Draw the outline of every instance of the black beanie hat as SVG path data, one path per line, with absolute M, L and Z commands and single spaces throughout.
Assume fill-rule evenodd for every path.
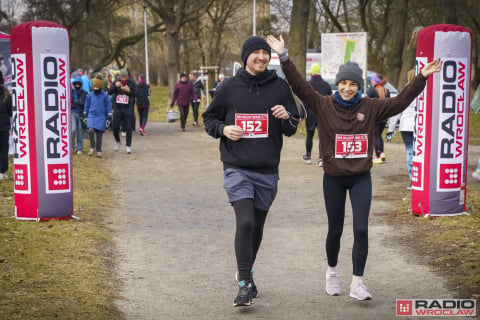
M 345 64 L 341 65 L 335 79 L 335 83 L 337 86 L 340 81 L 346 80 L 350 80 L 355 82 L 359 85 L 360 89 L 363 87 L 364 83 L 363 76 L 363 71 L 356 62 L 353 62 L 349 61 Z
M 250 36 L 243 44 L 241 58 L 244 65 L 245 67 L 247 59 L 250 53 L 254 51 L 259 49 L 263 49 L 269 52 L 270 56 L 271 54 L 271 48 L 268 44 L 262 37 L 256 36 Z

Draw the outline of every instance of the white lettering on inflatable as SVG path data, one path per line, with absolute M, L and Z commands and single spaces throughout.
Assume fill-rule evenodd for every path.
M 31 194 L 30 172 L 31 168 L 30 163 L 30 145 L 28 119 L 28 111 L 27 94 L 28 90 L 27 85 L 26 54 L 12 54 L 11 58 L 12 72 L 11 93 L 12 91 L 12 128 L 14 148 L 14 192 L 20 194 Z
M 70 116 L 68 98 L 70 87 L 67 74 L 67 56 L 60 54 L 55 54 L 49 55 L 43 54 L 41 57 L 41 71 L 42 76 L 41 81 L 43 116 L 44 155 L 45 163 L 47 167 L 46 173 L 47 193 L 70 191 L 70 139 L 69 122 Z
M 439 115 L 439 122 L 438 135 L 439 139 L 438 152 L 439 159 L 438 166 L 438 176 L 437 191 L 450 191 L 457 190 L 461 187 L 464 157 L 465 136 L 467 120 L 465 105 L 466 87 L 465 89 L 466 73 L 466 59 L 461 59 L 449 58 L 443 61 L 443 67 L 441 72 L 440 89 L 441 103 Z
M 429 122 L 427 106 L 428 104 L 428 99 L 427 92 L 429 84 L 427 82 L 426 86 L 417 98 L 414 137 L 412 169 L 412 189 L 417 190 L 424 190 L 424 181 L 423 176 L 425 168 L 425 162 L 428 138 L 429 138 L 426 126 Z M 417 57 L 416 64 L 416 74 L 420 73 L 427 63 L 428 61 L 426 57 Z

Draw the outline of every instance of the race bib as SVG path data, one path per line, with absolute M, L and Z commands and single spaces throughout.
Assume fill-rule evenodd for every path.
M 235 125 L 240 126 L 244 130 L 244 134 L 243 138 L 263 138 L 268 137 L 268 114 L 235 114 Z
M 119 104 L 128 104 L 129 100 L 129 96 L 127 95 L 117 95 L 116 98 L 116 103 Z
M 368 139 L 367 134 L 352 134 L 354 135 L 346 134 L 336 134 L 336 141 L 335 158 L 363 158 L 367 157 L 368 143 Z

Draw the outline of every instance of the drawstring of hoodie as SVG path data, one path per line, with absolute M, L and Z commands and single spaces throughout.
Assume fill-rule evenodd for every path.
M 258 83 L 256 82 L 251 82 L 249 88 L 249 93 L 252 93 L 252 89 L 255 84 L 256 87 L 256 93 L 257 95 L 261 94 L 259 92 Z

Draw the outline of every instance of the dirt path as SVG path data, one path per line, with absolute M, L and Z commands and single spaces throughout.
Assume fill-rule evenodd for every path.
M 409 195 L 403 185 L 407 181 L 403 146 L 399 144 L 386 145 L 387 163 L 373 168 L 374 194 L 369 234 L 370 248 L 364 280 L 375 298 L 371 301 L 359 303 L 348 297 L 351 269 L 352 225 L 349 204 L 339 263 L 344 293 L 338 297 L 328 297 L 324 291 L 326 260 L 324 247 L 327 225 L 323 201 L 321 178 L 324 171 L 314 165 L 306 165 L 300 160 L 304 150 L 304 138 L 285 138 L 280 175 L 279 193 L 267 220 L 263 244 L 255 266 L 255 278 L 260 294 L 252 308 L 233 308 L 232 302 L 237 290 L 234 280 L 235 262 L 233 249 L 234 215 L 227 202 L 223 187 L 223 179 L 217 141 L 208 136 L 203 129 L 188 127 L 186 132 L 180 132 L 178 123 L 150 123 L 147 137 L 134 135 L 131 155 L 113 151 L 113 138 L 106 136 L 104 149 L 115 178 L 118 206 L 113 215 L 114 239 L 117 245 L 118 275 L 123 282 L 122 299 L 116 303 L 128 319 L 239 319 L 247 317 L 255 319 L 395 319 L 396 299 L 451 298 L 455 294 L 446 289 L 444 280 L 422 265 L 414 254 L 392 240 L 408 230 L 408 226 L 392 228 L 384 223 L 384 215 L 394 208 L 394 201 Z

